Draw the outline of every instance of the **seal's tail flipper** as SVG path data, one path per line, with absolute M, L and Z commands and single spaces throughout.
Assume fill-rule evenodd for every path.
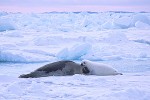
M 117 75 L 124 75 L 121 73 L 117 73 Z
M 29 78 L 30 77 L 29 74 L 23 74 L 18 77 L 20 78 Z
M 34 72 L 32 72 L 28 74 L 23 74 L 18 77 L 21 78 L 31 78 L 35 77 L 36 79 L 35 75 L 36 76 Z

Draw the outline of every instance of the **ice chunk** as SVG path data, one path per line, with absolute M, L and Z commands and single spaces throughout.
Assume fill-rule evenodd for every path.
M 67 59 L 68 58 L 68 54 L 69 52 L 68 48 L 65 48 L 61 50 L 56 56 L 60 59 Z
M 11 53 L 12 52 L 0 52 L 0 62 L 21 62 L 25 61 L 25 59 L 19 55 Z
M 150 25 L 146 23 L 140 22 L 142 21 L 137 21 L 135 24 L 136 29 L 137 28 L 144 29 L 150 29 Z
M 130 26 L 131 22 L 131 18 L 129 17 L 120 17 L 122 18 L 115 19 L 114 24 L 117 26 L 122 28 L 123 29 L 128 28 Z
M 75 60 L 80 59 L 80 57 L 88 53 L 88 52 L 91 48 L 91 45 L 89 44 L 80 44 L 82 45 L 77 45 L 71 48 L 69 54 L 68 59 L 72 59 Z
M 52 56 L 39 54 L 34 53 L 30 53 L 18 50 L 9 50 L 5 51 L 0 51 L 0 62 L 41 62 L 52 61 L 56 60 L 56 58 Z
M 81 45 L 76 45 L 72 47 L 72 48 L 68 50 L 68 48 L 65 48 L 63 49 L 59 52 L 58 53 L 56 56 L 60 59 L 74 60 L 78 60 L 84 55 L 88 53 L 91 48 L 91 45 L 89 44 L 79 44 Z
M 108 29 L 120 29 L 122 27 L 115 25 L 113 21 L 108 21 L 101 25 L 101 28 Z
M 143 23 L 150 24 L 150 21 L 147 16 L 144 15 L 139 13 L 139 14 L 134 15 L 131 23 L 132 26 L 135 26 L 135 23 L 139 21 Z
M 0 16 L 4 16 L 9 14 L 6 12 L 0 12 Z
M 6 31 L 9 30 L 15 30 L 15 28 L 12 23 L 8 22 L 10 21 L 6 22 L 8 21 L 2 21 L 1 19 L 0 24 L 0 32 Z
M 146 44 L 150 45 L 150 41 L 144 40 L 145 39 L 141 39 L 137 40 L 132 40 L 135 42 Z
M 150 24 L 149 15 L 141 13 L 135 14 L 133 16 L 133 13 L 127 13 L 127 16 L 122 13 L 119 14 L 119 13 L 106 12 L 102 13 L 91 13 L 84 12 L 80 13 L 54 13 L 30 14 L 20 14 L 22 13 L 14 14 L 9 14 L 5 16 L 1 16 L 2 15 L 0 12 L 1 19 L 0 17 L 0 23 L 3 23 L 0 30 L 2 31 L 15 29 L 19 29 L 23 30 L 26 29 L 40 31 L 51 31 L 62 32 L 83 31 L 93 31 L 101 29 L 123 29 L 133 27 L 135 27 L 135 23 L 138 21 L 140 21 L 147 24 Z M 7 19 L 7 23 L 6 21 Z

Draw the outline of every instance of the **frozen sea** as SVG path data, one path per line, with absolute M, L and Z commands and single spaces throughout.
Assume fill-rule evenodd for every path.
M 0 100 L 149 100 L 150 96 L 150 26 L 150 13 L 118 12 L 68 12 L 30 13 L 14 13 L 0 12 Z M 28 73 L 44 65 L 55 61 L 64 60 L 71 60 L 80 63 L 85 59 L 110 65 L 124 75 L 110 76 L 82 75 L 64 76 L 55 76 L 36 78 L 23 79 L 17 78 L 21 74 Z

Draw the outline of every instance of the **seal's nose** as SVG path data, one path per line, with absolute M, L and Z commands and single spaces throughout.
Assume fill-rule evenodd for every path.
M 88 68 L 86 67 L 85 66 L 82 70 L 84 74 L 88 74 L 90 72 Z
M 82 66 L 84 66 L 82 62 L 81 65 Z

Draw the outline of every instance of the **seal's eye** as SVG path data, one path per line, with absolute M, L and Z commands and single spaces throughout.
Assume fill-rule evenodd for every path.
M 84 74 L 88 74 L 90 72 L 88 68 L 86 67 L 85 66 L 82 70 Z
M 83 62 L 82 61 L 81 66 L 83 66 L 87 63 Z

